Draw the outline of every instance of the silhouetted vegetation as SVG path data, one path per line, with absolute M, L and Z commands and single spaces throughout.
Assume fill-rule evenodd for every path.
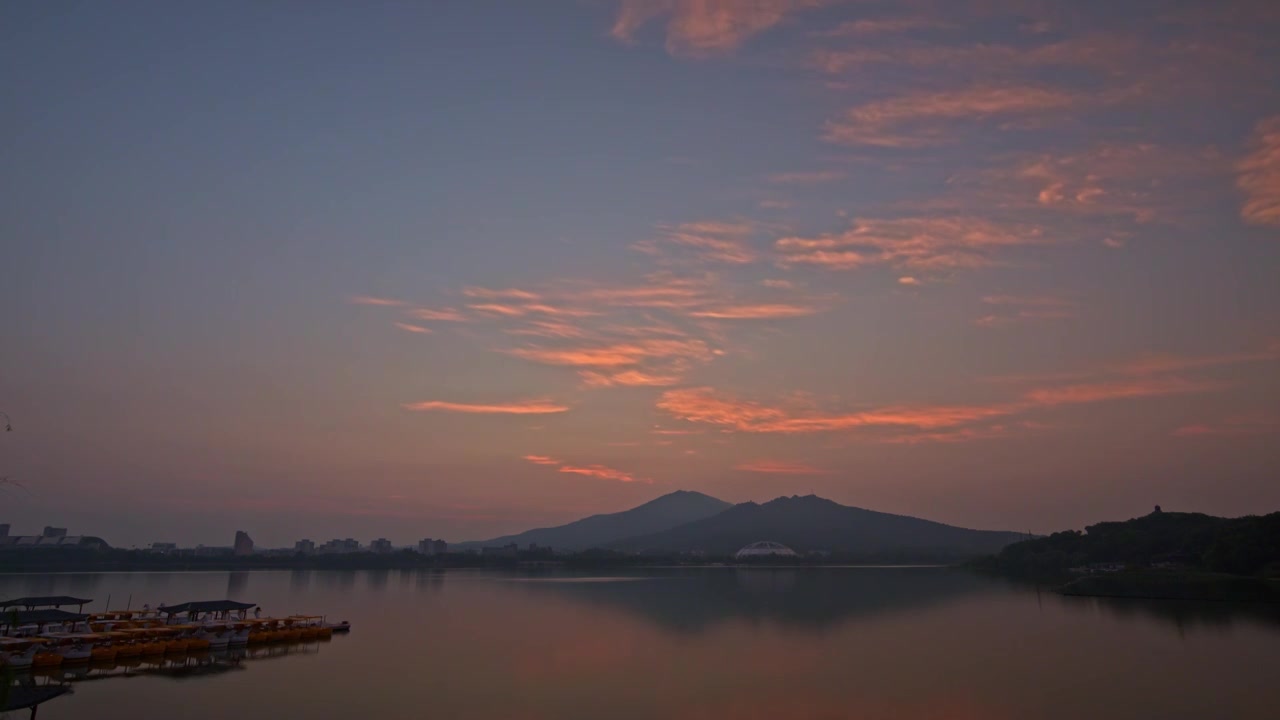
M 998 554 L 979 563 L 983 567 L 1009 573 L 1038 576 L 1062 575 L 1074 569 L 1135 569 L 1150 568 L 1171 571 L 1193 571 L 1254 576 L 1280 576 L 1280 512 L 1262 516 L 1223 518 L 1197 513 L 1158 512 L 1123 522 L 1104 522 L 1087 527 L 1085 532 L 1066 531 L 1009 545 Z

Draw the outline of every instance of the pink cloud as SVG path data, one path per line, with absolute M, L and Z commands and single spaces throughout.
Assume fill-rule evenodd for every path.
M 394 326 L 407 332 L 422 334 L 428 334 L 433 332 L 430 328 L 401 322 L 395 322 Z
M 350 303 L 358 305 L 389 307 L 400 307 L 406 304 L 402 301 L 386 298 L 370 296 L 356 295 L 358 296 L 352 296 L 348 299 Z
M 709 308 L 688 313 L 690 317 L 716 319 L 770 319 L 791 318 L 812 315 L 821 311 L 817 307 L 777 303 L 764 303 L 758 304 L 733 305 Z
M 830 30 L 815 33 L 819 36 L 830 37 L 862 37 L 880 35 L 897 34 L 912 30 L 946 28 L 948 25 L 933 18 L 922 16 L 890 18 L 866 19 L 844 22 Z
M 708 423 L 744 432 L 761 433 L 802 433 L 825 432 L 882 426 L 903 426 L 923 429 L 952 426 L 1011 413 L 1012 408 L 999 406 L 947 406 L 887 407 L 874 410 L 848 413 L 825 413 L 806 408 L 788 408 L 765 405 L 720 394 L 708 386 L 665 391 L 657 402 L 657 407 L 680 419 L 692 422 Z
M 831 170 L 823 171 L 807 171 L 780 173 L 769 176 L 768 181 L 776 184 L 803 185 L 827 183 L 844 179 L 848 174 L 843 171 Z
M 574 474 L 596 478 L 627 483 L 636 482 L 648 483 L 652 481 L 642 478 L 638 478 L 632 474 L 602 464 L 572 465 L 548 456 L 536 455 L 524 455 L 523 459 L 533 464 L 542 466 L 557 467 L 557 471 L 561 473 Z
M 437 310 L 422 308 L 417 308 L 407 311 L 407 314 L 418 319 L 430 321 L 459 322 L 466 322 L 467 318 L 454 308 L 448 308 Z
M 534 301 L 538 300 L 542 297 L 537 293 L 514 288 L 500 289 L 495 289 L 480 287 L 470 286 L 463 289 L 463 294 L 469 297 L 490 300 L 501 300 Z
M 536 455 L 524 455 L 523 459 L 533 464 L 555 466 L 562 464 L 560 461 L 552 457 Z
M 600 479 L 613 480 L 626 483 L 637 482 L 643 482 L 647 483 L 651 481 L 637 477 L 630 473 L 599 464 L 595 464 L 583 466 L 566 465 L 559 466 L 558 472 L 576 474 Z
M 569 407 L 541 400 L 530 400 L 511 403 L 489 404 L 478 404 L 458 403 L 443 401 L 428 401 L 404 404 L 403 408 L 414 411 L 442 411 L 481 414 L 548 414 L 566 412 Z
M 640 28 L 658 18 L 668 17 L 666 50 L 673 55 L 699 57 L 726 53 L 735 49 L 748 39 L 779 24 L 788 14 L 826 4 L 827 0 L 622 0 L 611 34 L 615 39 L 630 43 Z
M 1272 417 L 1256 417 L 1244 416 L 1225 419 L 1217 422 L 1190 424 L 1175 429 L 1171 434 L 1178 437 L 1240 436 L 1245 435 L 1259 435 L 1280 432 L 1280 419 Z
M 507 317 L 520 317 L 527 314 L 528 310 L 521 306 L 496 303 L 483 303 L 481 304 L 473 304 L 466 306 L 470 309 L 479 312 Z
M 551 348 L 529 347 L 510 350 L 510 354 L 532 361 L 551 365 L 605 367 L 636 365 L 646 360 L 658 358 L 679 358 L 703 361 L 710 360 L 714 354 L 702 340 L 650 339 L 640 341 L 597 346 L 573 348 Z
M 805 463 L 771 460 L 757 460 L 736 465 L 735 469 L 742 471 L 769 474 L 804 475 L 818 475 L 829 474 L 829 471 Z
M 1280 226 L 1280 114 L 1259 123 L 1254 132 L 1251 152 L 1237 164 L 1237 185 L 1245 196 L 1245 203 L 1241 210 L 1241 217 L 1250 224 Z
M 1211 380 L 1191 380 L 1168 376 L 1068 385 L 1035 389 L 1024 393 L 1023 397 L 1032 404 L 1049 406 L 1100 402 L 1121 399 L 1128 399 L 1207 392 L 1225 388 L 1227 383 Z
M 980 218 L 968 216 L 925 216 L 891 219 L 859 219 L 844 233 L 807 237 L 792 236 L 780 238 L 773 243 L 781 256 L 781 265 L 808 264 L 832 270 L 846 270 L 875 265 L 882 265 L 915 270 L 950 270 L 983 267 L 999 263 L 992 255 L 1010 248 L 1047 244 L 1048 240 L 1040 227 L 1032 225 L 1004 225 Z
M 606 373 L 591 371 L 579 371 L 579 375 L 586 386 L 592 388 L 615 387 L 619 386 L 638 387 L 670 386 L 678 384 L 683 378 L 678 374 L 663 374 L 647 372 L 639 370 L 627 370 L 622 372 Z
M 1003 87 L 977 87 L 960 90 L 909 94 L 872 102 L 851 109 L 840 119 L 827 122 L 824 138 L 839 144 L 891 147 L 920 147 L 948 142 L 955 138 L 948 123 L 962 120 L 970 121 L 1001 117 L 1033 116 L 1057 113 L 1080 104 L 1081 99 L 1061 91 L 1031 86 L 1007 86 Z

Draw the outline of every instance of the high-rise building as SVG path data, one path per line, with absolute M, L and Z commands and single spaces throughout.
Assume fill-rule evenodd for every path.
M 67 529 L 47 526 L 43 530 L 42 537 L 50 538 L 63 537 L 67 536 Z
M 374 539 L 370 544 L 370 551 L 377 553 L 388 553 L 392 552 L 392 544 L 388 539 L 382 538 Z
M 434 541 L 430 538 L 424 538 L 418 544 L 418 552 L 425 555 L 434 555 L 435 553 Z
M 447 542 L 442 539 L 438 539 L 433 542 L 434 555 L 443 555 L 447 553 L 448 546 Z
M 316 549 L 315 543 L 309 539 L 303 539 L 296 542 L 294 549 L 296 553 L 309 554 L 313 554 Z
M 8 537 L 10 529 L 10 524 L 4 523 L 0 525 L 0 537 Z
M 248 556 L 253 554 L 254 544 L 250 536 L 245 531 L 239 530 L 236 532 L 233 550 L 234 556 Z

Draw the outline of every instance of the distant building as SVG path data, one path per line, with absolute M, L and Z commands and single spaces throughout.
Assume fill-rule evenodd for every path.
M 233 548 L 233 554 L 236 556 L 248 556 L 253 554 L 254 544 L 250 536 L 245 531 L 239 530 L 236 533 Z
M 9 535 L 10 527 L 9 523 L 0 524 L 0 537 L 6 537 Z
M 447 553 L 448 547 L 447 542 L 442 539 L 438 539 L 433 542 L 434 555 L 443 555 Z
M 190 551 L 192 555 L 199 557 L 219 557 L 236 555 L 235 548 L 223 546 L 211 546 L 197 545 L 194 549 Z
M 81 549 L 98 550 L 111 548 L 102 538 L 90 536 L 70 536 L 66 535 L 54 536 L 28 536 L 0 535 L 0 550 L 23 550 L 32 549 L 36 550 L 53 549 L 68 550 Z
M 736 559 L 743 559 L 755 557 L 766 557 L 770 556 L 783 557 L 796 557 L 797 553 L 788 547 L 779 543 L 770 541 L 758 541 L 750 544 L 742 548 L 734 554 Z
M 436 554 L 434 545 L 435 541 L 430 538 L 424 538 L 418 542 L 418 552 L 425 555 L 432 555 Z
M 157 542 L 151 544 L 149 548 L 150 552 L 164 554 L 168 554 L 176 552 L 178 544 L 170 542 Z
M 361 549 L 358 541 L 351 538 L 345 539 L 334 539 L 325 543 L 318 548 L 318 552 L 322 554 L 341 554 L 357 552 Z
M 46 526 L 43 530 L 41 536 L 47 538 L 59 538 L 67 536 L 67 528 L 61 528 Z
M 392 552 L 392 544 L 388 539 L 382 538 L 374 539 L 370 544 L 370 551 L 377 553 L 388 553 Z
M 481 556 L 494 557 L 508 557 L 512 558 L 517 557 L 519 550 L 518 544 L 513 543 L 502 546 L 491 546 L 483 547 L 481 551 Z
M 309 539 L 303 539 L 296 542 L 294 548 L 295 553 L 308 554 L 313 554 L 316 550 L 315 543 Z

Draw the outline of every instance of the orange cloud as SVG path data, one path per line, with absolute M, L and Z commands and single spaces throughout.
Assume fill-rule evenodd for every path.
M 717 319 L 769 319 L 798 317 L 812 315 L 820 311 L 817 307 L 776 303 L 774 304 L 763 304 L 724 306 L 695 311 L 688 313 L 690 317 Z
M 1028 296 L 995 295 L 983 297 L 982 302 L 989 305 L 999 306 L 1008 309 L 1002 314 L 990 314 L 979 318 L 974 321 L 977 326 L 992 328 L 1039 320 L 1067 319 L 1075 317 L 1074 303 L 1065 299 L 1048 296 Z
M 1091 403 L 1114 400 L 1195 393 L 1213 391 L 1226 387 L 1226 383 L 1210 380 L 1190 380 L 1169 376 L 1094 383 L 1086 383 L 1036 389 L 1025 393 L 1023 398 L 1036 405 L 1052 406 L 1068 404 Z
M 961 120 L 978 120 L 997 117 L 1055 114 L 1080 103 L 1080 98 L 1066 92 L 1031 86 L 1010 86 L 1006 87 L 978 87 L 961 90 L 909 94 L 869 103 L 850 109 L 843 118 L 827 122 L 824 136 L 826 140 L 842 144 L 890 147 L 918 147 L 943 143 L 953 139 L 943 123 Z
M 1112 372 L 1137 375 L 1143 375 L 1220 366 L 1280 360 L 1280 341 L 1273 341 L 1263 349 L 1255 351 L 1199 356 L 1149 355 L 1109 367 Z
M 817 184 L 838 181 L 847 177 L 846 172 L 834 170 L 820 171 L 796 172 L 779 173 L 768 177 L 770 183 L 794 185 L 801 184 Z
M 486 303 L 482 304 L 473 304 L 466 306 L 470 309 L 480 312 L 507 317 L 519 317 L 524 315 L 528 312 L 524 307 L 518 306 L 495 303 Z
M 757 260 L 757 253 L 746 244 L 746 238 L 756 230 L 753 223 L 734 222 L 702 221 L 681 224 L 674 227 L 662 227 L 666 240 L 675 245 L 696 251 L 698 258 L 702 260 L 735 264 L 747 264 Z M 651 241 L 634 244 L 633 248 L 652 254 L 660 254 L 661 250 Z
M 1177 437 L 1234 436 L 1245 435 L 1256 435 L 1280 432 L 1280 419 L 1268 417 L 1236 417 L 1213 423 L 1202 423 L 1183 426 L 1174 430 L 1171 434 Z
M 601 315 L 600 313 L 584 309 L 558 306 L 551 305 L 543 303 L 531 303 L 522 306 L 522 309 L 531 313 L 538 313 L 555 316 L 572 317 L 589 317 Z
M 423 308 L 415 308 L 406 312 L 411 316 L 423 320 L 434 321 L 457 322 L 463 322 L 468 321 L 466 317 L 458 311 L 453 308 L 447 308 L 440 310 L 435 310 Z
M 679 358 L 703 361 L 710 360 L 714 354 L 702 340 L 682 340 L 650 339 L 636 342 L 590 347 L 560 349 L 529 347 L 510 350 L 510 354 L 536 362 L 553 365 L 603 367 L 634 365 L 648 359 L 661 358 Z
M 1280 226 L 1280 114 L 1259 123 L 1254 132 L 1252 151 L 1237 164 L 1237 186 L 1245 195 L 1245 203 L 1241 210 L 1241 218 L 1251 224 Z
M 587 331 L 577 326 L 561 322 L 543 321 L 532 321 L 526 327 L 506 330 L 504 332 L 514 335 L 534 336 L 556 338 L 581 338 L 587 336 Z
M 596 388 L 620 386 L 671 386 L 679 383 L 682 378 L 679 374 L 657 374 L 636 370 L 630 370 L 616 373 L 603 373 L 592 371 L 579 371 L 579 375 L 587 387 Z
M 500 404 L 471 404 L 442 401 L 429 401 L 403 404 L 403 408 L 414 411 L 443 411 L 478 414 L 547 414 L 558 413 L 568 411 L 569 407 L 540 400 L 531 400 L 512 403 Z
M 433 332 L 430 328 L 401 322 L 395 322 L 394 326 L 408 332 L 422 334 L 432 333 Z
M 557 472 L 582 475 L 602 479 L 613 480 L 621 482 L 652 482 L 645 479 L 636 477 L 629 473 L 600 464 L 594 464 L 582 466 L 571 465 L 557 459 L 548 456 L 534 455 L 524 455 L 523 459 L 533 464 L 545 466 L 554 466 L 558 468 Z
M 914 277 L 910 276 L 904 276 L 898 278 L 897 282 L 902 285 L 912 286 L 916 286 L 922 284 L 921 281 Z
M 901 444 L 910 445 L 926 443 L 954 443 L 1005 438 L 1012 434 L 1010 426 L 1005 425 L 995 425 L 987 427 L 968 427 L 936 432 L 912 433 L 894 435 L 875 438 L 875 442 L 885 444 Z
M 600 479 L 613 480 L 626 483 L 635 482 L 650 482 L 650 481 L 636 477 L 630 473 L 599 464 L 594 464 L 585 466 L 561 465 L 557 472 L 582 475 Z
M 392 299 L 370 296 L 364 296 L 358 295 L 349 297 L 349 302 L 353 304 L 370 306 L 399 307 L 406 305 L 403 301 Z
M 830 30 L 814 34 L 827 37 L 861 37 L 877 35 L 897 34 L 910 30 L 944 28 L 949 26 L 934 19 L 922 16 L 917 17 L 907 17 L 876 19 L 866 19 L 845 22 Z
M 888 407 L 870 411 L 841 414 L 820 413 L 806 408 L 792 410 L 719 395 L 709 386 L 665 391 L 657 402 L 657 407 L 680 419 L 717 425 L 745 432 L 762 433 L 797 433 L 824 432 L 882 426 L 904 426 L 925 429 L 952 426 L 1011 413 L 1013 408 L 1005 406 L 956 406 Z
M 774 242 L 775 247 L 782 255 L 780 265 L 809 264 L 835 270 L 851 269 L 880 264 L 919 270 L 949 270 L 980 267 L 996 264 L 991 254 L 1012 247 L 1044 244 L 1048 241 L 1039 227 L 1027 225 L 998 225 L 988 220 L 969 216 L 929 216 L 891 219 L 860 219 L 846 232 L 815 237 L 783 237 Z
M 526 455 L 522 458 L 531 463 L 541 465 L 548 465 L 553 466 L 560 465 L 561 461 L 547 456 L 531 455 Z
M 668 17 L 666 46 L 669 53 L 680 56 L 701 57 L 733 51 L 748 39 L 778 24 L 790 13 L 823 5 L 828 0 L 622 0 L 611 34 L 615 39 L 630 43 L 640 28 L 657 18 Z
M 541 298 L 539 294 L 515 288 L 497 289 L 470 286 L 463 289 L 463 294 L 468 297 L 492 300 L 508 300 L 535 301 Z
M 829 474 L 829 471 L 800 462 L 793 462 L 770 460 L 758 460 L 737 465 L 735 469 L 742 471 L 771 474 L 802 475 L 818 475 Z
M 795 285 L 791 281 L 779 279 L 766 279 L 759 282 L 762 286 L 774 289 L 794 289 Z
M 697 306 L 707 301 L 707 290 L 703 281 L 697 280 L 669 280 L 662 284 L 629 287 L 597 288 L 573 292 L 567 296 L 578 302 L 597 303 L 619 307 L 675 309 Z

